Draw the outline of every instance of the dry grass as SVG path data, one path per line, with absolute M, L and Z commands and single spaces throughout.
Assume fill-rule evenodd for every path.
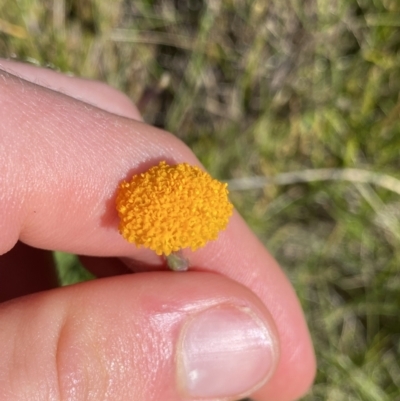
M 394 186 L 400 176 L 400 77 L 400 3 L 396 0 L 208 0 L 143 0 L 139 1 L 39 0 L 1 0 L 0 5 L 0 55 L 34 62 L 64 71 L 105 81 L 123 91 L 140 104 L 146 121 L 172 131 L 190 146 L 210 171 L 221 179 L 279 175 L 306 170 L 327 169 L 342 172 L 357 169 L 394 177 L 384 189 L 376 180 L 320 181 L 301 180 L 232 192 L 232 199 L 245 218 L 286 270 L 303 304 L 318 354 L 319 370 L 314 388 L 304 401 L 400 400 L 400 325 L 398 317 L 400 302 L 400 200 Z

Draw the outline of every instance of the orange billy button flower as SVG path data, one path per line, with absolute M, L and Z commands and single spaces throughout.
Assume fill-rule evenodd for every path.
M 195 250 L 205 245 L 208 241 L 216 239 L 220 231 L 225 229 L 232 214 L 233 207 L 228 198 L 227 184 L 222 183 L 214 179 L 207 173 L 197 167 L 184 163 L 171 166 L 162 160 L 158 165 L 150 168 L 147 172 L 133 176 L 130 182 L 125 181 L 120 184 L 116 201 L 116 205 L 120 220 L 119 231 L 126 240 L 138 246 L 142 246 L 152 249 L 159 255 L 166 255 L 169 267 L 174 270 L 186 270 L 188 266 L 188 261 L 182 258 L 179 253 L 182 248 L 189 248 Z

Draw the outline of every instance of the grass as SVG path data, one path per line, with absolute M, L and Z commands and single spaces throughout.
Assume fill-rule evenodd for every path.
M 335 169 L 339 176 L 335 181 L 296 180 L 289 183 L 277 180 L 271 185 L 232 191 L 232 199 L 249 224 L 283 266 L 296 289 L 304 308 L 316 347 L 319 369 L 314 388 L 302 401 L 335 400 L 400 401 L 400 323 L 398 317 L 400 302 L 400 200 L 394 179 L 384 188 L 379 181 L 358 179 L 354 174 L 340 176 L 340 171 L 362 170 L 361 175 L 372 177 L 368 172 L 400 178 L 400 3 L 396 0 L 223 0 L 219 1 L 183 0 L 94 1 L 84 0 L 1 0 L 0 5 L 0 56 L 17 58 L 64 71 L 105 81 L 123 91 L 140 104 L 146 121 L 173 132 L 190 146 L 213 175 L 222 179 L 235 180 L 248 177 L 279 177 L 288 172 L 304 177 L 304 170 Z M 60 255 L 68 282 L 77 280 L 73 257 Z

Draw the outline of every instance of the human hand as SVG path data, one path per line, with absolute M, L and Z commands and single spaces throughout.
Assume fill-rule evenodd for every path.
M 65 76 L 54 72 L 8 61 L 0 61 L 0 163 L 2 175 L 0 183 L 0 255 L 0 300 L 13 299 L 0 305 L 0 401 L 43 400 L 158 400 L 229 400 L 250 395 L 259 400 L 289 401 L 298 398 L 309 388 L 315 373 L 315 359 L 303 315 L 291 286 L 277 264 L 251 232 L 237 213 L 233 216 L 226 230 L 204 248 L 190 254 L 191 268 L 187 273 L 166 272 L 161 259 L 149 250 L 136 248 L 121 237 L 117 230 L 118 220 L 114 205 L 115 191 L 120 181 L 163 160 L 200 165 L 193 153 L 174 136 L 143 123 L 137 110 L 125 96 L 104 84 Z M 79 254 L 84 265 L 101 279 L 58 289 L 49 250 L 59 250 Z M 123 274 L 140 270 L 141 274 Z

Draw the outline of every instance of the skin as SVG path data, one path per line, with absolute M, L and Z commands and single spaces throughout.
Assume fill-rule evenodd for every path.
M 194 312 L 222 303 L 249 307 L 275 330 L 280 354 L 274 374 L 262 387 L 236 396 L 250 395 L 257 400 L 289 401 L 297 399 L 309 389 L 315 374 L 315 357 L 303 314 L 291 285 L 276 262 L 260 243 L 237 213 L 216 241 L 193 253 L 186 252 L 193 268 L 184 274 L 167 272 L 163 259 L 144 249 L 137 249 L 122 238 L 117 230 L 118 220 L 114 205 L 115 191 L 120 181 L 143 171 L 162 160 L 200 165 L 191 150 L 173 135 L 144 123 L 135 107 L 125 95 L 101 83 L 65 76 L 51 71 L 0 59 L 0 205 L 0 320 L 0 400 L 123 400 L 132 398 L 136 401 L 189 399 L 181 391 L 174 363 L 174 353 L 179 345 L 179 326 Z M 84 265 L 101 279 L 59 289 L 48 250 L 59 250 L 79 254 Z M 177 314 L 173 323 L 164 308 Z

